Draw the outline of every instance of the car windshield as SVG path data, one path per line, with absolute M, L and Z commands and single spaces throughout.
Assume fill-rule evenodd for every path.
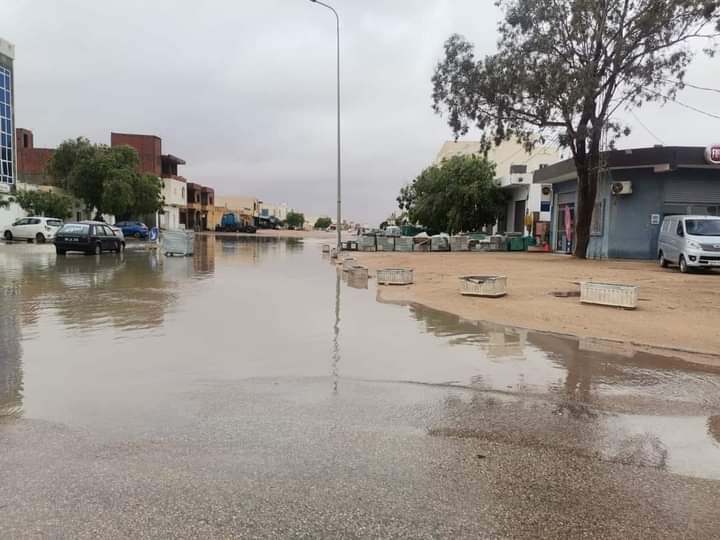
M 63 221 L 50 219 L 51 220 L 47 220 L 47 222 L 48 226 L 55 227 L 60 227 L 62 226 L 62 222 Z
M 60 229 L 59 233 L 70 234 L 74 234 L 87 235 L 89 232 L 89 225 L 85 224 L 66 224 Z
M 685 220 L 686 230 L 689 235 L 702 236 L 720 236 L 720 219 L 701 219 L 697 220 Z

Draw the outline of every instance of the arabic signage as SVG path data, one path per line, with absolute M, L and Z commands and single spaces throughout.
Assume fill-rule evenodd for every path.
M 714 144 L 707 147 L 705 151 L 705 157 L 708 163 L 718 165 L 720 165 L 720 144 Z

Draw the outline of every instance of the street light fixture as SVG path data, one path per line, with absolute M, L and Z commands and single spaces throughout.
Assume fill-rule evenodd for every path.
M 337 27 L 337 221 L 336 225 L 337 235 L 337 245 L 338 253 L 342 248 L 342 243 L 341 198 L 341 128 L 340 73 L 340 19 L 336 10 L 331 6 L 319 0 L 310 0 L 311 2 L 322 6 L 330 10 L 335 15 Z

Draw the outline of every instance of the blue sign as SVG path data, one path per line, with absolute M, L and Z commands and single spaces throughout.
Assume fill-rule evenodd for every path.
M 152 227 L 150 230 L 149 236 L 149 240 L 152 241 L 157 241 L 158 237 L 158 228 L 156 227 Z

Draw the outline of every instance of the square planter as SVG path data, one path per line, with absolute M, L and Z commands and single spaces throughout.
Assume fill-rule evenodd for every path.
M 359 238 L 358 246 L 360 251 L 368 252 L 372 252 L 376 251 L 376 236 L 363 236 Z
M 584 303 L 601 305 L 619 307 L 626 309 L 636 309 L 639 296 L 639 287 L 630 285 L 589 282 L 581 282 L 581 294 L 580 301 Z
M 431 251 L 436 252 L 445 252 L 450 250 L 450 246 L 448 237 L 440 236 L 433 236 L 431 239 Z
M 496 297 L 500 297 L 507 294 L 507 278 L 504 276 L 466 276 L 461 278 L 461 294 L 467 296 Z
M 327 244 L 323 244 L 325 245 L 322 245 L 322 253 L 324 253 L 329 254 L 331 250 L 331 246 Z
M 395 237 L 377 236 L 377 251 L 388 252 L 395 251 Z
M 342 270 L 347 272 L 348 271 L 357 264 L 357 260 L 354 258 L 350 257 L 346 257 L 342 262 Z
M 395 240 L 395 251 L 402 252 L 413 252 L 413 237 L 397 237 Z
M 470 239 L 468 236 L 454 236 L 450 238 L 450 248 L 452 252 L 459 251 L 469 251 L 469 247 Z
M 430 243 L 430 239 L 414 240 L 413 251 L 415 252 L 429 252 L 431 247 Z
M 414 269 L 379 269 L 377 272 L 377 283 L 385 285 L 408 285 L 414 282 Z

